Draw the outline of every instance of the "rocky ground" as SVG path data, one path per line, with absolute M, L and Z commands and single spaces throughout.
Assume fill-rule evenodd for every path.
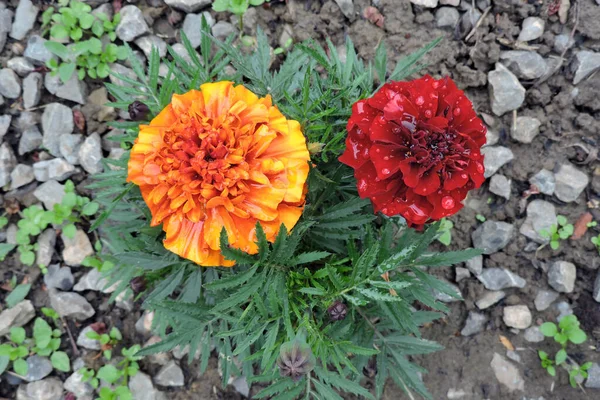
M 361 57 L 372 59 L 378 42 L 386 41 L 390 59 L 397 59 L 441 35 L 446 39 L 427 57 L 427 72 L 437 77 L 449 75 L 464 89 L 489 128 L 488 145 L 484 148 L 487 182 L 466 201 L 466 208 L 453 218 L 451 249 L 479 246 L 486 254 L 463 264 L 439 272 L 461 292 L 465 301 L 449 302 L 450 316 L 425 328 L 424 336 L 442 343 L 447 349 L 418 361 L 430 371 L 423 378 L 435 399 L 588 399 L 600 397 L 600 354 L 596 351 L 600 335 L 600 255 L 590 238 L 599 234 L 599 227 L 587 228 L 586 223 L 600 220 L 600 165 L 598 158 L 600 131 L 600 2 L 596 0 L 301 0 L 273 1 L 269 5 L 249 9 L 243 18 L 245 35 L 254 35 L 259 25 L 268 33 L 273 48 L 311 38 L 323 41 L 327 36 L 342 50 L 346 35 L 352 38 Z M 109 100 L 101 80 L 71 80 L 64 85 L 43 67 L 52 54 L 45 49 L 40 29 L 41 14 L 49 2 L 25 0 L 0 1 L 0 217 L 6 210 L 12 223 L 0 232 L 0 242 L 15 242 L 15 211 L 39 202 L 49 208 L 64 195 L 64 180 L 72 179 L 82 195 L 89 175 L 102 171 L 101 157 L 119 158 L 123 151 L 107 138 L 120 132 L 107 127 L 106 121 L 129 117 L 103 105 Z M 142 314 L 138 304 L 124 297 L 111 304 L 97 271 L 80 266 L 85 255 L 93 254 L 93 238 L 80 229 L 72 240 L 49 228 L 38 239 L 37 263 L 51 266 L 43 277 L 37 267 L 22 266 L 14 252 L 0 263 L 0 299 L 6 298 L 12 277 L 34 284 L 26 300 L 9 309 L 0 302 L 0 334 L 5 335 L 12 326 L 29 326 L 42 307 L 53 307 L 65 319 L 63 346 L 74 366 L 94 364 L 101 345 L 85 336 L 93 322 L 120 328 L 126 345 L 156 343 L 157 339 L 149 330 L 151 315 Z M 164 58 L 167 44 L 183 52 L 179 33 L 182 29 L 196 48 L 201 43 L 198 28 L 201 15 L 206 16 L 215 37 L 223 38 L 238 30 L 236 17 L 210 10 L 210 0 L 134 0 L 129 2 L 94 0 L 85 2 L 105 12 L 121 11 L 122 19 L 116 31 L 119 40 L 129 42 L 143 61 L 154 44 Z M 197 362 L 188 364 L 181 351 L 149 357 L 142 362 L 142 372 L 129 383 L 136 399 L 239 399 L 251 393 L 243 377 L 225 389 L 220 388 L 216 357 L 211 358 L 207 374 L 199 376 Z M 81 382 L 79 374 L 53 371 L 46 358 L 34 356 L 28 358 L 30 373 L 24 380 L 9 374 L 0 375 L 0 396 L 25 400 L 93 399 L 93 388 Z M 589 339 L 569 352 L 574 362 L 594 361 L 589 377 L 577 390 L 570 387 L 564 370 L 552 379 L 540 365 L 536 350 L 556 351 L 558 347 L 542 337 L 538 325 L 573 313 L 578 316 Z M 559 214 L 575 225 L 575 234 L 553 250 L 542 232 L 556 225 Z M 132 73 L 128 61 L 110 66 L 112 70 L 128 75 Z M 391 383 L 384 394 L 387 399 L 405 398 Z

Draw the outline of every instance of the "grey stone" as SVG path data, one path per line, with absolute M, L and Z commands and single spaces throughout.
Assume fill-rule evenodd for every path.
M 488 178 L 492 176 L 503 166 L 514 159 L 514 155 L 512 151 L 508 148 L 501 146 L 487 146 L 481 149 L 481 153 L 485 156 L 484 161 L 485 172 L 484 173 L 485 178 Z
M 168 387 L 179 387 L 184 385 L 184 378 L 183 373 L 181 369 L 174 361 L 170 361 L 170 362 L 163 366 L 159 371 L 154 378 L 154 382 L 158 385 Z
M 184 11 L 188 13 L 192 13 L 197 11 L 211 4 L 211 0 L 164 0 L 167 5 L 176 9 Z
M 503 312 L 503 320 L 506 325 L 513 328 L 520 329 L 526 329 L 531 325 L 532 321 L 532 315 L 528 307 L 524 305 L 517 305 L 513 306 L 508 306 L 504 307 Z
M 46 74 L 44 82 L 46 89 L 52 94 L 60 98 L 72 101 L 81 104 L 85 104 L 88 90 L 84 80 L 79 80 L 77 74 L 73 74 L 67 82 L 63 83 L 58 75 L 53 76 L 50 74 Z
M 57 58 L 48 50 L 45 45 L 46 39 L 45 39 L 38 35 L 33 35 L 28 38 L 27 46 L 23 55 L 37 65 L 44 65 L 53 58 Z
M 39 114 L 35 112 L 27 111 L 22 111 L 19 116 L 17 120 L 17 129 L 20 131 L 24 131 L 36 125 L 41 122 L 41 118 Z
M 121 159 L 126 152 L 124 149 L 120 148 L 114 148 L 116 149 L 111 149 L 107 158 L 109 159 L 116 160 L 121 160 Z M 118 170 L 122 169 L 121 167 L 110 164 L 109 163 L 109 168 L 114 171 L 114 170 Z
M 109 65 L 112 73 L 117 73 L 133 80 L 137 80 L 137 76 L 133 70 L 120 64 L 114 63 Z M 112 83 L 118 86 L 122 86 L 131 87 L 129 83 L 123 81 L 117 78 L 113 75 L 109 75 L 109 78 Z
M 541 311 L 548 309 L 553 302 L 559 297 L 559 294 L 553 291 L 549 290 L 545 290 L 541 289 L 543 290 L 539 290 L 535 298 L 534 303 L 536 310 Z
M 142 372 L 138 372 L 137 374 L 130 378 L 129 383 L 129 388 L 132 394 L 134 400 L 158 400 L 163 398 L 164 394 L 156 389 L 153 384 L 150 376 Z
M 467 395 L 467 393 L 462 389 L 450 388 L 447 393 L 446 396 L 448 400 L 455 400 L 464 399 Z M 448 0 L 440 0 L 443 1 L 450 1 Z
M 35 178 L 32 167 L 28 165 L 22 164 L 18 164 L 11 173 L 11 190 L 19 188 L 28 184 L 32 182 Z
M 486 289 L 495 291 L 513 287 L 522 288 L 526 286 L 526 281 L 519 276 L 505 269 L 497 268 L 486 268 L 477 278 L 483 283 Z
M 499 117 L 509 111 L 518 109 L 522 104 L 525 98 L 525 90 L 515 75 L 511 72 L 501 63 L 496 63 L 496 69 L 488 73 L 488 85 L 492 111 Z
M 83 375 L 77 369 L 73 367 L 74 373 L 67 378 L 64 383 L 64 389 L 74 394 L 78 400 L 87 396 L 92 396 L 94 392 L 94 388 L 88 382 L 83 379 Z
M 87 137 L 81 145 L 79 152 L 79 161 L 82 167 L 90 174 L 96 174 L 103 171 L 102 160 L 103 157 L 101 145 L 101 139 L 97 132 Z
M 36 262 L 38 266 L 46 266 L 50 265 L 51 260 L 54 253 L 54 249 L 56 242 L 56 232 L 53 228 L 48 228 L 39 235 L 37 239 L 38 248 L 36 254 Z M 69 290 L 72 286 L 72 282 L 70 287 L 64 290 Z M 48 182 L 43 185 L 46 185 L 51 182 Z M 71 280 L 73 278 L 71 274 Z M 55 181 L 50 181 L 57 183 Z
M 77 293 L 69 292 L 61 292 L 54 289 L 50 289 L 49 294 L 51 306 L 60 316 L 64 317 L 73 318 L 79 321 L 85 320 L 91 317 L 95 314 L 95 311 L 86 299 Z
M 231 23 L 224 21 L 218 21 L 211 29 L 212 35 L 218 39 L 224 40 L 230 35 L 237 32 L 237 30 Z
M 42 118 L 43 144 L 46 149 L 54 156 L 60 156 L 59 146 L 60 144 L 59 137 L 64 134 L 68 134 L 72 133 L 74 127 L 73 114 L 71 108 L 59 103 L 51 103 L 46 106 L 43 113 Z
M 449 282 L 445 281 L 444 281 L 446 285 L 447 285 L 455 292 L 458 297 L 458 298 L 452 296 L 434 289 L 433 291 L 435 299 L 442 302 L 447 303 L 459 301 L 461 301 L 462 297 L 462 295 L 460 289 L 455 285 Z
M 459 21 L 460 15 L 456 8 L 452 7 L 442 7 L 437 10 L 435 14 L 436 22 L 437 27 L 442 28 L 447 27 L 454 28 Z
M 55 204 L 60 204 L 65 194 L 64 184 L 63 186 L 55 180 L 49 180 L 37 187 L 33 194 L 38 200 L 42 202 L 47 210 L 52 210 Z
M 485 291 L 483 295 L 476 301 L 476 306 L 481 310 L 486 309 L 497 303 L 501 300 L 506 296 L 505 292 L 501 291 Z
M 0 118 L 0 142 L 1 144 L 3 138 L 8 131 L 11 121 L 12 117 L 9 115 L 1 115 Z
M 199 47 L 201 42 L 202 37 L 201 26 L 202 16 L 210 13 L 204 12 L 201 14 L 187 14 L 185 18 L 183 23 L 182 30 L 185 34 L 194 48 Z M 189 58 L 189 54 L 183 45 L 179 44 L 182 48 L 182 54 L 176 50 L 180 55 L 185 58 Z M 189 61 L 191 64 L 191 59 Z M 175 49 L 175 45 L 173 48 Z M 214 26 L 214 19 L 213 24 Z
M 3 336 L 9 333 L 12 327 L 22 327 L 35 317 L 35 310 L 30 300 L 23 300 L 15 305 L 14 307 L 4 309 L 0 314 L 0 336 Z
M 100 13 L 101 14 L 105 15 L 108 19 L 112 20 L 114 16 L 114 11 L 112 5 L 108 3 L 104 3 L 106 4 L 102 4 L 96 8 L 91 12 L 94 16 L 99 17 Z
M 186 345 L 186 346 L 182 348 L 182 347 L 178 345 L 171 352 L 174 358 L 180 360 L 185 356 L 189 354 L 189 349 L 190 351 L 189 345 Z M 194 359 L 199 359 L 201 355 L 201 348 L 198 348 L 195 355 L 194 354 Z
M 0 187 L 4 186 L 10 182 L 10 175 L 12 170 L 17 164 L 17 160 L 12 149 L 9 144 L 5 142 L 0 145 Z
M 500 54 L 500 58 L 505 66 L 519 78 L 527 80 L 532 80 L 537 79 L 545 75 L 548 71 L 548 67 L 543 57 L 534 51 L 512 50 L 514 51 L 505 51 Z
M 511 190 L 511 180 L 500 174 L 497 174 L 491 177 L 489 188 L 490 192 L 495 194 L 508 200 L 510 198 Z
M 354 5 L 352 0 L 335 0 L 341 11 L 347 19 L 353 20 L 355 16 L 354 13 Z
M 90 325 L 81 330 L 77 338 L 77 345 L 84 348 L 91 350 L 99 350 L 102 348 L 102 344 L 98 340 L 87 337 L 88 332 L 94 332 L 93 328 Z
M 156 47 L 160 58 L 164 58 L 167 53 L 167 45 L 165 41 L 157 36 L 153 35 L 149 35 L 147 36 L 141 37 L 135 40 L 135 44 L 143 51 L 145 55 L 149 58 L 153 47 Z M 199 26 L 201 25 L 196 25 L 196 30 L 200 31 Z
M 292 25 L 288 24 L 284 24 L 280 35 L 278 40 L 279 44 L 279 46 L 285 49 L 293 40 L 294 34 Z M 342 56 L 342 55 L 347 56 L 341 52 L 337 52 L 340 56 L 340 60 Z M 345 46 L 343 46 L 344 48 L 343 52 L 345 53 Z
M 466 268 L 470 270 L 475 276 L 480 275 L 483 269 L 483 258 L 480 254 L 466 261 L 465 264 Z
M 180 43 L 175 43 L 172 47 L 175 52 L 180 56 L 190 65 L 194 65 L 194 64 L 184 45 Z M 201 59 L 199 54 L 196 52 L 198 59 Z
M 529 342 L 536 343 L 541 342 L 544 340 L 544 336 L 541 332 L 539 328 L 540 327 L 534 326 L 527 328 L 524 333 L 524 339 Z
M 588 175 L 576 168 L 571 164 L 566 163 L 561 165 L 555 175 L 556 184 L 555 189 L 555 194 L 558 199 L 565 202 L 571 202 L 576 200 L 588 184 L 589 180 Z
M 120 10 L 121 20 L 116 29 L 116 33 L 119 38 L 125 42 L 129 42 L 144 34 L 149 32 L 149 28 L 140 9 L 133 5 L 127 5 Z
M 0 7 L 0 34 L 6 34 L 10 32 L 12 28 L 12 22 L 14 14 L 13 11 L 5 7 Z
M 504 248 L 509 243 L 512 238 L 514 227 L 512 224 L 497 221 L 487 220 L 476 229 L 472 234 L 472 238 L 475 249 L 476 248 L 482 249 L 484 254 L 492 254 Z
M 134 294 L 129 291 L 124 291 L 120 293 L 119 293 L 115 299 L 115 306 L 129 313 L 133 311 L 134 307 L 133 299 L 133 295 Z
M 80 266 L 85 258 L 94 254 L 94 251 L 87 235 L 83 230 L 77 229 L 74 239 L 66 237 L 64 233 L 60 236 L 64 244 L 64 249 L 62 255 L 65 264 L 72 266 Z
M 437 7 L 438 3 L 438 0 L 410 0 L 410 2 L 416 5 L 428 8 L 433 8 Z
M 467 319 L 465 325 L 461 331 L 461 336 L 471 336 L 483 331 L 488 318 L 483 314 L 472 311 L 470 311 Z
M 50 374 L 53 370 L 52 364 L 48 358 L 35 355 L 29 356 L 26 360 L 28 368 L 26 376 L 24 378 L 25 381 L 32 382 L 41 380 Z
M 58 400 L 62 398 L 63 390 L 63 384 L 59 379 L 52 377 L 40 381 L 32 382 L 23 387 L 19 387 L 17 394 L 17 400 Z
M 544 31 L 545 24 L 544 20 L 538 17 L 529 17 L 524 19 L 522 24 L 522 28 L 517 40 L 523 42 L 534 40 L 539 38 L 543 35 Z
M 512 350 L 508 350 L 506 354 L 508 358 L 519 363 L 521 363 L 521 357 L 517 352 Z
M 5 97 L 11 99 L 17 99 L 21 95 L 21 91 L 20 80 L 15 72 L 11 69 L 7 68 L 2 68 L 4 69 L 0 69 L 0 94 Z
M 154 312 L 145 311 L 135 324 L 135 328 L 136 332 L 145 337 L 151 335 L 152 331 L 151 330 L 154 317 Z
M 558 303 L 553 307 L 560 313 L 557 317 L 557 321 L 560 321 L 563 317 L 574 314 L 573 313 L 573 311 L 569 303 L 565 301 L 562 301 Z
M 68 178 L 76 172 L 75 167 L 62 158 L 56 158 L 50 160 L 37 162 L 33 165 L 34 173 L 36 180 L 40 182 L 45 182 L 51 180 L 63 181 Z
M 596 53 L 591 51 L 578 51 L 575 55 L 574 60 L 571 66 L 571 69 L 574 73 L 573 84 L 577 84 L 589 76 L 594 72 L 600 68 L 600 53 Z
M 498 353 L 494 353 L 492 360 L 490 365 L 498 381 L 509 389 L 509 393 L 516 390 L 523 391 L 525 390 L 525 382 L 522 377 L 519 370 L 510 362 Z
M 90 114 L 96 120 L 101 122 L 114 120 L 116 116 L 116 112 L 114 108 L 105 105 L 109 102 L 107 91 L 105 87 L 100 87 L 89 94 L 88 98 L 88 102 L 85 107 L 89 107 L 91 110 Z
M 527 216 L 520 229 L 521 234 L 538 243 L 545 244 L 549 242 L 549 237 L 542 234 L 542 232 L 550 232 L 551 227 L 557 224 L 557 219 L 555 206 L 553 204 L 543 200 L 537 200 L 531 201 L 527 207 Z
M 250 388 L 248 384 L 247 380 L 245 376 L 240 376 L 235 379 L 231 384 L 237 392 L 246 398 L 248 398 L 250 393 Z
M 7 33 L 3 32 L 0 32 L 0 52 L 2 52 L 6 43 L 7 37 Z M 4 102 L 2 101 L 0 104 L 1 104 Z M 4 100 L 2 99 L 0 99 L 0 100 Z
M 19 155 L 23 155 L 34 150 L 38 149 L 41 144 L 42 146 L 43 139 L 42 135 L 39 130 L 36 126 L 31 126 L 24 131 L 21 136 L 19 143 L 18 151 Z
M 600 272 L 599 272 L 595 280 L 594 284 L 593 293 L 593 297 L 595 301 L 600 303 Z
M 566 261 L 555 261 L 550 266 L 548 273 L 548 282 L 550 286 L 558 292 L 569 293 L 573 291 L 576 278 L 576 268 L 574 264 Z
M 6 66 L 16 72 L 19 76 L 24 77 L 33 72 L 35 67 L 27 58 L 23 57 L 14 57 L 7 62 Z
M 585 383 L 585 387 L 588 388 L 596 389 L 600 389 L 600 364 L 598 363 L 593 363 L 589 370 L 588 371 L 588 377 Z
M 524 143 L 531 143 L 535 137 L 539 134 L 539 129 L 542 123 L 536 118 L 525 116 L 521 116 L 517 118 L 515 127 L 510 132 L 513 139 L 519 142 Z
M 32 3 L 31 0 L 19 0 L 15 13 L 15 17 L 12 26 L 10 37 L 18 41 L 22 40 L 33 27 L 35 23 L 39 9 L 39 8 Z
M 67 162 L 73 165 L 79 164 L 79 151 L 83 141 L 83 135 L 79 134 L 64 134 L 59 137 L 59 150 L 62 157 L 64 157 Z
M 529 180 L 530 184 L 534 185 L 538 188 L 541 193 L 548 195 L 553 195 L 555 190 L 556 182 L 554 174 L 550 170 L 542 169 L 532 177 Z
M 23 105 L 25 109 L 30 109 L 38 105 L 41 98 L 42 90 L 42 75 L 37 72 L 33 72 L 26 77 L 23 81 Z
M 170 362 L 172 358 L 170 352 L 160 352 L 162 353 L 157 353 L 149 355 L 145 359 L 146 361 L 152 363 L 150 364 L 162 365 L 162 366 L 166 365 Z M 146 341 L 142 347 L 143 348 L 156 344 L 161 342 L 163 340 L 158 336 L 152 336 Z M 155 379 L 155 383 L 159 383 L 156 381 Z
M 456 282 L 459 282 L 470 277 L 470 272 L 468 269 L 460 267 L 456 267 L 455 270 L 456 278 Z
M 16 236 L 18 229 L 16 224 L 10 224 L 6 230 L 6 242 L 10 244 L 18 244 L 16 240 Z
M 117 284 L 107 287 L 108 282 L 106 278 L 103 277 L 101 272 L 94 268 L 80 278 L 79 282 L 74 286 L 73 290 L 78 291 L 83 291 L 87 290 L 100 291 L 104 293 L 112 293 L 116 288 Z
M 69 267 L 62 267 L 58 264 L 55 264 L 48 266 L 47 271 L 48 271 L 44 276 L 44 282 L 48 288 L 52 288 L 59 289 L 65 291 L 70 290 L 73 286 L 74 282 L 74 278 Z
M 554 49 L 557 53 L 562 54 L 562 52 L 574 45 L 575 41 L 568 33 L 563 33 L 565 34 L 560 34 L 556 36 L 555 35 L 554 44 Z

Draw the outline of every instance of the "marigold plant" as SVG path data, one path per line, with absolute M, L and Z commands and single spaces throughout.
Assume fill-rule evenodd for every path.
M 207 369 L 211 355 L 218 357 L 225 387 L 233 376 L 245 375 L 255 398 L 340 400 L 342 391 L 364 398 L 380 398 L 389 380 L 411 396 L 430 397 L 423 381 L 423 371 L 411 357 L 440 350 L 440 346 L 422 337 L 419 329 L 449 311 L 439 300 L 439 292 L 460 299 L 454 288 L 432 274 L 430 267 L 449 266 L 481 254 L 475 249 L 435 254 L 427 249 L 440 235 L 439 223 L 430 222 L 457 211 L 467 191 L 482 184 L 479 149 L 485 132 L 464 95 L 448 80 L 409 80 L 419 69 L 418 59 L 437 44 L 437 40 L 389 67 L 385 45 L 378 46 L 373 64 L 363 62 L 347 39 L 344 61 L 330 41 L 325 48 L 312 41 L 296 44 L 282 61 L 274 64 L 267 37 L 258 29 L 256 47 L 252 53 L 239 51 L 232 37 L 223 42 L 212 38 L 204 20 L 199 56 L 182 32 L 189 58 L 169 48 L 169 57 L 161 59 L 156 50 L 151 53 L 147 70 L 130 56 L 136 79 L 114 74 L 128 86 L 107 85 L 116 106 L 130 111 L 131 120 L 112 124 L 126 132 L 118 138 L 126 151 L 121 160 L 106 160 L 108 166 L 92 186 L 104 210 L 92 228 L 99 228 L 106 252 L 100 256 L 114 268 L 107 272 L 108 285 L 115 285 L 114 298 L 124 291 L 134 291 L 145 310 L 154 312 L 153 329 L 164 341 L 140 350 L 139 356 L 189 346 L 189 362 L 200 351 L 200 371 Z M 398 158 L 395 163 L 375 155 L 378 148 Z M 404 215 L 409 224 L 424 225 L 420 234 L 396 214 Z M 413 118 L 410 127 L 401 112 L 401 105 Z M 423 217 L 413 218 L 406 210 L 418 208 Z M 364 370 L 372 381 L 370 390 L 364 387 Z M 166 76 L 158 76 L 161 61 L 168 69 Z M 234 265 L 229 268 L 203 268 L 198 266 Z M 365 145 L 371 155 L 359 161 L 355 156 L 365 155 Z M 361 188 L 363 177 L 369 190 Z M 454 203 L 446 206 L 448 195 Z
M 161 225 L 166 233 L 164 244 L 168 250 L 204 266 L 232 266 L 234 262 L 223 258 L 219 241 L 221 229 L 226 229 L 230 245 L 251 254 L 258 252 L 255 226 L 259 220 L 268 241 L 274 242 L 281 223 L 290 231 L 302 214 L 305 194 L 304 190 L 309 168 L 309 155 L 299 123 L 293 120 L 287 120 L 273 104 L 269 95 L 261 99 L 242 85 L 235 86 L 231 81 L 202 84 L 199 91 L 192 90 L 182 95 L 174 94 L 170 103 L 147 125 L 141 125 L 139 134 L 132 147 L 128 167 L 128 180 L 139 186 L 142 195 L 152 214 L 151 226 Z

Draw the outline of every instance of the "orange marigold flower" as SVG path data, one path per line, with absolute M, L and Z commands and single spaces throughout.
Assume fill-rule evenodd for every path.
M 231 266 L 235 264 L 221 256 L 219 239 L 222 228 L 226 229 L 231 246 L 253 254 L 257 252 L 255 226 L 259 220 L 269 241 L 274 241 L 282 222 L 290 231 L 300 217 L 304 206 L 306 181 L 309 170 L 309 153 L 299 123 L 285 118 L 268 96 L 260 98 L 241 85 L 235 87 L 231 81 L 202 84 L 199 91 L 194 90 L 182 95 L 173 95 L 171 103 L 147 125 L 141 125 L 139 135 L 132 149 L 128 166 L 128 180 L 139 186 L 143 197 L 152 214 L 151 226 L 162 224 L 166 235 L 164 245 L 168 250 L 204 266 Z

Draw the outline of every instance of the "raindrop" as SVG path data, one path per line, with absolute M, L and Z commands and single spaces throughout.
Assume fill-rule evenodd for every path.
M 485 170 L 483 165 L 481 163 L 477 162 L 476 164 L 477 172 L 480 173 L 484 173 Z
M 430 118 L 432 117 L 432 113 L 431 110 L 425 110 L 424 114 L 426 118 Z
M 446 196 L 442 198 L 441 203 L 442 207 L 447 210 L 454 208 L 455 204 L 455 200 L 450 196 Z
M 365 191 L 367 188 L 367 183 L 365 179 L 360 179 L 358 188 L 360 191 Z
M 386 208 L 384 208 L 380 211 L 382 211 L 382 213 L 387 214 L 388 213 L 388 209 Z
M 424 97 L 422 96 L 418 96 L 415 101 L 415 104 L 419 106 L 423 105 L 425 101 Z
M 385 156 L 382 158 L 386 161 L 388 161 L 390 157 L 389 156 Z
M 381 170 L 381 173 L 385 175 L 391 174 L 390 173 L 391 171 L 389 169 L 385 168 Z
M 453 110 L 453 115 L 455 116 L 459 116 L 461 113 L 461 109 L 458 107 Z

